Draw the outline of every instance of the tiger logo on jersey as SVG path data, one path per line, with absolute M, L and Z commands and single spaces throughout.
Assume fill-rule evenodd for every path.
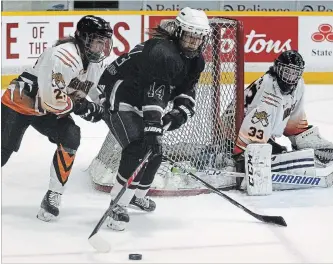
M 62 74 L 60 73 L 54 73 L 52 70 L 52 84 L 53 86 L 57 86 L 60 89 L 64 89 L 66 85 Z
M 267 127 L 269 123 L 268 119 L 269 115 L 268 116 L 267 112 L 263 111 L 258 112 L 257 109 L 256 111 L 252 117 L 251 121 L 254 125 L 255 124 L 259 122 L 261 122 L 261 124 L 265 127 Z

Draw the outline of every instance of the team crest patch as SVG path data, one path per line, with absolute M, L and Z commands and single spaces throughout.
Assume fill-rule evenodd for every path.
M 66 85 L 62 74 L 60 73 L 56 73 L 52 72 L 52 82 L 53 86 L 57 86 L 60 90 L 61 89 L 65 88 Z
M 263 111 L 258 112 L 257 109 L 253 116 L 251 120 L 252 123 L 255 124 L 259 122 L 261 122 L 261 124 L 265 127 L 267 127 L 269 123 L 268 120 L 269 114 L 268 116 L 267 112 Z

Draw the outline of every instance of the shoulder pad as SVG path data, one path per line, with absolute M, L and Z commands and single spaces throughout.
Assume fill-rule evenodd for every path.
M 200 54 L 196 59 L 196 71 L 197 73 L 201 73 L 204 70 L 205 66 L 205 62 L 204 58 L 202 54 Z
M 150 48 L 148 47 L 149 51 L 146 53 L 148 57 L 146 61 L 147 65 L 150 70 L 149 71 L 153 76 L 155 78 L 166 80 L 171 80 L 175 78 L 175 76 L 179 74 L 184 68 L 184 62 L 175 44 L 170 41 L 166 40 L 160 40 L 156 42 L 152 42 Z
M 65 65 L 72 68 L 74 72 L 75 71 L 82 68 L 82 61 L 78 51 L 74 43 L 65 43 L 54 47 L 53 57 L 54 56 L 57 58 Z

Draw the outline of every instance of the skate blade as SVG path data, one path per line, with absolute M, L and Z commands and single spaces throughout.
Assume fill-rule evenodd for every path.
M 140 207 L 136 205 L 131 204 L 127 207 L 129 208 L 137 211 L 145 212 L 149 212 L 147 213 L 152 212 L 156 209 L 152 210 L 148 210 Z
M 124 231 L 126 227 L 126 222 L 111 220 L 109 220 L 108 224 L 107 222 L 107 226 L 110 230 L 111 229 L 115 231 Z
M 56 219 L 56 217 L 45 210 L 46 209 L 41 208 L 38 213 L 36 217 L 40 220 L 46 222 L 50 222 L 52 220 Z

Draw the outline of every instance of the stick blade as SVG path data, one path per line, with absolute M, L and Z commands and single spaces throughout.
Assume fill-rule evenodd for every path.
M 106 253 L 110 252 L 111 248 L 110 244 L 102 237 L 97 233 L 88 238 L 88 240 L 91 246 L 97 251 L 102 253 Z
M 265 223 L 270 223 L 282 226 L 287 226 L 287 224 L 284 218 L 280 216 L 262 216 L 262 221 L 267 222 Z

